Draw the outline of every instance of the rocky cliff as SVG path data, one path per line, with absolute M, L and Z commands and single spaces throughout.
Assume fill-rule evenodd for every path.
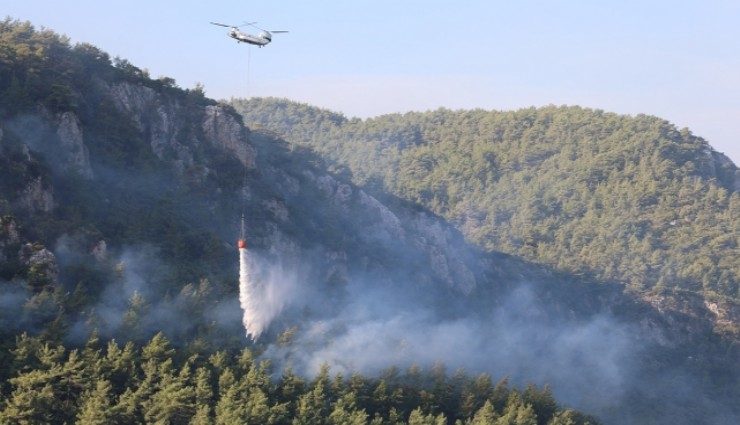
M 113 83 L 97 79 L 94 83 L 99 103 L 112 103 L 120 121 L 131 123 L 134 134 L 140 137 L 163 169 L 168 169 L 179 179 L 201 186 L 211 176 L 224 175 L 219 157 L 236 159 L 250 177 L 248 185 L 238 190 L 247 198 L 251 212 L 257 211 L 264 229 L 255 232 L 254 243 L 276 256 L 301 259 L 317 248 L 326 253 L 326 276 L 337 275 L 331 271 L 343 270 L 344 279 L 350 279 L 348 270 L 363 273 L 391 268 L 377 260 L 389 251 L 398 252 L 418 263 L 427 265 L 414 281 L 415 285 L 434 287 L 438 282 L 448 289 L 464 295 L 470 294 L 477 285 L 476 274 L 479 268 L 459 234 L 441 220 L 424 211 L 402 210 L 395 212 L 367 193 L 315 167 L 305 167 L 292 174 L 281 167 L 280 160 L 292 161 L 288 152 L 270 160 L 270 144 L 284 143 L 259 134 L 267 158 L 261 161 L 246 129 L 230 107 L 210 103 L 194 106 L 188 99 L 163 93 L 145 85 L 125 81 Z M 34 163 L 46 164 L 50 172 L 25 179 L 22 187 L 16 189 L 13 206 L 8 211 L 21 218 L 27 214 L 55 215 L 58 204 L 54 189 L 56 176 L 75 175 L 93 185 L 108 183 L 97 176 L 110 174 L 110 164 L 89 152 L 102 149 L 91 145 L 105 143 L 95 129 L 85 130 L 83 123 L 91 120 L 85 110 L 53 113 L 40 105 L 35 113 L 11 118 L 2 125 L 13 138 L 13 146 L 23 157 L 17 166 L 28 167 Z M 295 226 L 332 228 L 335 235 L 351 232 L 353 236 L 344 239 L 368 248 L 361 248 L 362 255 L 354 256 L 342 242 L 314 240 L 307 245 L 301 234 L 286 236 L 285 226 Z M 325 223 L 297 223 L 305 207 L 317 211 L 316 216 L 330 215 Z M 30 242 L 29 236 L 8 227 L 13 243 Z M 270 187 L 249 200 L 257 185 Z M 89 242 L 95 246 L 106 243 L 104 231 L 103 239 Z M 27 252 L 21 262 L 35 262 Z M 49 265 L 54 282 L 58 272 Z M 117 169 L 117 176 L 126 175 L 127 170 Z M 183 183 L 174 180 L 169 186 L 176 187 Z M 55 240 L 44 240 L 48 246 L 54 245 Z M 48 257 L 53 254 L 45 248 L 43 252 Z M 88 255 L 96 251 L 91 246 Z
M 22 301 L 11 311 L 26 318 L 17 326 L 73 339 L 93 328 L 105 337 L 126 337 L 138 342 L 162 329 L 195 352 L 208 343 L 244 347 L 243 331 L 229 326 L 238 320 L 235 244 L 241 215 L 245 216 L 250 253 L 267 263 L 264 278 L 289 291 L 269 295 L 288 298 L 285 312 L 260 343 L 279 360 L 314 367 L 328 360 L 341 371 L 358 364 L 376 370 L 439 360 L 525 381 L 553 384 L 568 402 L 616 419 L 633 403 L 679 416 L 688 401 L 684 393 L 667 395 L 676 378 L 697 388 L 696 411 L 709 412 L 718 405 L 727 411 L 726 394 L 737 395 L 738 352 L 736 344 L 713 331 L 720 320 L 733 320 L 737 313 L 721 301 L 680 309 L 675 299 L 659 297 L 643 302 L 607 282 L 564 274 L 511 255 L 481 251 L 469 245 L 457 229 L 425 208 L 386 194 L 370 194 L 352 183 L 347 173 L 333 172 L 314 152 L 291 144 L 269 132 L 247 129 L 233 108 L 131 71 L 131 66 L 114 68 L 94 54 L 97 73 L 69 82 L 65 101 L 49 104 L 47 91 L 23 110 L 0 107 L 0 293 Z M 296 345 L 285 344 L 278 334 L 300 330 Z M 25 329 L 4 329 L 8 340 Z

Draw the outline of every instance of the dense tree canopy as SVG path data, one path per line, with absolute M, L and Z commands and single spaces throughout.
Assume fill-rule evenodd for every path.
M 244 167 L 209 146 L 195 146 L 194 157 L 213 159 L 217 171 L 200 181 L 181 180 L 171 167 L 153 153 L 150 140 L 131 116 L 119 110 L 100 90 L 122 81 L 152 88 L 184 108 L 176 123 L 181 136 L 199 135 L 202 106 L 216 103 L 203 97 L 203 87 L 183 92 L 170 78 L 150 79 L 146 71 L 86 43 L 71 45 L 67 37 L 7 18 L 0 25 L 0 274 L 0 423 L 7 424 L 238 424 L 367 424 L 426 423 L 428 417 L 446 423 L 469 423 L 488 400 L 487 415 L 502 422 L 510 411 L 522 409 L 545 425 L 560 415 L 570 415 L 578 423 L 595 423 L 594 419 L 568 409 L 534 409 L 541 397 L 553 400 L 548 389 L 519 391 L 501 383 L 499 393 L 474 382 L 490 382 L 490 377 L 467 378 L 460 374 L 453 379 L 436 372 L 428 377 L 414 371 L 414 383 L 394 373 L 382 378 L 331 376 L 327 366 L 314 378 L 297 376 L 289 369 L 274 377 L 269 363 L 246 348 L 241 326 L 215 325 L 212 312 L 224 295 L 233 297 L 233 279 L 222 275 L 234 271 L 223 264 L 234 256 L 212 230 L 197 224 L 213 219 L 209 210 L 233 208 L 235 192 L 242 189 Z M 27 123 L 17 117 L 70 113 L 78 116 L 96 176 L 89 180 L 59 168 L 53 145 L 59 139 L 41 118 Z M 169 261 L 140 271 L 151 285 L 112 306 L 105 299 L 119 296 L 138 260 L 114 263 L 104 256 L 95 261 L 88 253 L 91 246 L 105 239 L 113 246 L 156 243 L 157 248 L 142 253 Z M 64 240 L 62 251 L 85 253 L 50 270 L 55 261 L 31 263 L 15 259 L 17 251 L 26 256 L 47 250 L 42 242 L 26 243 L 28 239 L 49 243 Z M 50 210 L 31 212 L 17 201 L 30 181 L 58 198 Z M 319 212 L 304 212 L 307 221 L 318 221 L 322 232 L 337 233 Z M 257 201 L 271 190 L 263 181 L 251 190 Z M 28 146 L 21 134 L 37 132 L 39 145 Z M 170 328 L 176 347 L 161 332 L 151 335 L 154 329 Z M 186 283 L 197 275 L 214 277 L 216 284 L 203 277 L 198 284 Z M 86 344 L 78 343 L 80 331 L 91 334 Z M 309 224 L 299 222 L 301 232 L 315 232 Z M 219 204 L 213 193 L 228 192 Z M 501 402 L 502 398 L 516 400 L 515 407 Z M 305 189 L 300 196 L 317 196 Z M 257 228 L 262 217 L 250 222 Z
M 236 304 L 225 318 L 219 308 L 236 298 L 232 224 L 245 190 L 258 211 L 249 222 L 257 242 L 279 234 L 293 250 L 352 257 L 331 270 L 317 266 L 315 281 L 326 301 L 312 311 L 302 311 L 298 320 L 331 314 L 347 283 L 341 267 L 373 264 L 383 280 L 406 265 L 398 252 L 369 244 L 359 237 L 362 220 L 340 212 L 312 179 L 344 185 L 359 197 L 361 192 L 342 179 L 348 174 L 382 199 L 384 191 L 411 202 L 388 204 L 405 214 L 429 208 L 456 224 L 478 246 L 549 264 L 567 273 L 555 276 L 548 267 L 538 267 L 532 276 L 552 278 L 542 297 L 572 301 L 552 307 L 582 316 L 569 306 L 599 297 L 586 291 L 555 295 L 576 274 L 590 276 L 582 281 L 618 280 L 636 291 L 671 288 L 718 296 L 737 297 L 737 212 L 736 169 L 710 152 L 703 141 L 656 118 L 623 116 L 578 108 L 541 108 L 506 113 L 444 110 L 361 121 L 303 105 L 271 100 L 236 101 L 251 127 L 270 128 L 305 146 L 290 146 L 267 132 L 253 132 L 248 144 L 258 152 L 259 170 L 247 174 L 238 159 L 203 141 L 203 110 L 217 103 L 204 97 L 203 87 L 182 91 L 171 78 L 150 79 L 148 72 L 85 43 L 70 45 L 68 38 L 7 18 L 0 26 L 0 326 L 0 423 L 316 423 L 593 424 L 595 419 L 557 404 L 547 386 L 512 389 L 506 379 L 494 384 L 490 375 L 448 374 L 441 363 L 429 369 L 388 370 L 375 377 L 333 374 L 326 365 L 314 376 L 298 376 L 289 368 L 273 371 L 260 345 L 245 342 Z M 702 376 L 702 389 L 676 415 L 704 413 L 738 393 L 733 349 L 702 329 L 667 341 L 675 346 L 649 352 L 641 370 L 659 374 L 679 360 L 689 376 Z M 180 140 L 191 141 L 192 164 L 171 160 L 177 152 L 155 153 L 146 110 L 136 117 L 113 102 L 110 89 L 135 86 L 177 109 L 167 117 Z M 95 178 L 80 176 L 61 167 L 54 147 L 60 140 L 54 120 L 64 114 L 77 116 Z M 499 278 L 481 282 L 480 299 L 447 297 L 443 300 L 483 312 L 497 302 Z M 653 403 L 664 395 L 641 389 L 630 393 L 630 417 L 648 412 L 657 417 L 676 405 L 668 402 L 653 411 Z M 505 263 L 491 274 L 521 277 L 529 263 L 512 256 L 493 254 L 484 257 Z M 54 196 L 53 203 L 36 209 L 21 202 L 30 192 Z M 287 345 L 304 329 L 297 325 L 268 343 Z M 403 285 L 417 277 L 400 272 L 387 279 Z M 672 332 L 654 318 L 635 314 L 649 326 Z M 314 151 L 322 153 L 338 176 L 329 176 Z M 59 261 L 32 261 L 33 254 L 51 259 L 54 250 Z M 234 109 L 220 104 L 219 110 L 234 117 Z M 141 278 L 135 291 L 129 285 L 130 277 Z M 693 351 L 694 340 L 707 346 Z
M 476 110 L 455 111 L 443 109 L 421 113 L 394 114 L 366 120 L 350 119 L 324 110 L 279 99 L 233 100 L 248 126 L 276 131 L 294 143 L 309 145 L 336 165 L 349 170 L 356 182 L 368 188 L 391 193 L 428 207 L 457 225 L 470 240 L 488 250 L 514 254 L 570 272 L 594 276 L 600 280 L 621 282 L 636 291 L 672 289 L 692 291 L 710 297 L 718 295 L 740 299 L 740 194 L 738 190 L 740 171 L 726 158 L 712 151 L 706 141 L 659 118 L 643 115 L 627 116 L 576 107 L 546 107 L 507 112 Z
M 274 376 L 268 361 L 259 361 L 250 349 L 234 352 L 218 351 L 208 356 L 187 354 L 187 350 L 175 350 L 160 332 L 138 349 L 131 344 L 121 347 L 114 341 L 103 345 L 94 334 L 83 349 L 70 349 L 24 334 L 18 337 L 13 349 L 15 367 L 8 371 L 11 378 L 0 385 L 0 422 L 7 424 L 45 423 L 50 424 L 76 423 L 81 424 L 332 424 L 342 425 L 353 424 L 513 424 L 517 425 L 596 424 L 596 419 L 557 404 L 547 386 L 540 390 L 531 384 L 523 391 L 510 388 L 506 378 L 493 387 L 489 375 L 467 376 L 462 370 L 449 377 L 439 367 L 425 373 L 413 368 L 406 375 L 390 370 L 380 378 L 369 378 L 356 373 L 347 378 L 337 373 L 333 377 L 325 364 L 313 379 L 306 380 L 285 369 L 280 376 Z

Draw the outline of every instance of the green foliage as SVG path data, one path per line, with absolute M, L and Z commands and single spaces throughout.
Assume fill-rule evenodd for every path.
M 123 350 L 113 342 L 100 348 L 94 335 L 83 350 L 68 350 L 65 346 L 45 344 L 37 337 L 22 336 L 13 350 L 15 358 L 9 391 L 0 398 L 0 421 L 7 424 L 44 423 L 121 424 L 125 423 L 212 424 L 254 423 L 267 424 L 366 424 L 370 422 L 378 424 L 412 423 L 427 424 L 447 424 L 452 417 L 462 424 L 520 424 L 557 423 L 584 424 L 586 416 L 575 411 L 561 408 L 551 397 L 547 388 L 540 392 L 531 385 L 521 394 L 515 390 L 504 389 L 497 395 L 491 390 L 490 377 L 482 375 L 472 379 L 460 374 L 448 380 L 439 364 L 426 373 L 417 369 L 408 377 L 395 377 L 392 381 L 372 379 L 356 373 L 347 381 L 340 375 L 331 376 L 329 367 L 324 365 L 308 386 L 287 369 L 280 380 L 273 380 L 268 362 L 258 362 L 250 350 L 234 353 L 218 352 L 219 360 L 185 356 L 173 347 L 163 334 L 157 334 L 139 349 L 128 343 Z M 438 387 L 470 389 L 477 399 L 475 410 L 462 409 L 464 395 L 459 391 L 439 392 Z M 419 384 L 416 380 L 431 383 L 432 388 Z M 425 400 L 420 403 L 409 403 L 409 400 Z M 498 407 L 502 396 L 506 401 Z
M 31 264 L 27 273 L 27 282 L 29 286 L 37 292 L 40 292 L 44 288 L 48 286 L 51 282 L 46 269 L 46 265 L 41 263 Z
M 37 30 L 29 23 L 6 19 L 0 22 L 0 118 L 16 123 L 0 130 L 0 212 L 4 214 L 16 212 L 24 191 L 31 183 L 54 195 L 55 207 L 51 214 L 23 218 L 27 238 L 54 242 L 60 235 L 76 233 L 85 228 L 113 246 L 148 243 L 161 246 L 161 256 L 174 263 L 174 282 L 192 281 L 215 270 L 224 270 L 225 246 L 214 230 L 203 230 L 201 223 L 215 220 L 207 205 L 214 205 L 214 193 L 225 190 L 236 191 L 241 188 L 244 171 L 242 164 L 208 144 L 191 142 L 202 138 L 201 122 L 204 106 L 216 103 L 204 97 L 202 84 L 193 93 L 177 88 L 170 78 L 150 79 L 145 71 L 120 58 L 111 59 L 108 54 L 91 44 L 81 43 L 71 46 L 68 38 L 45 29 Z M 108 94 L 110 87 L 122 82 L 134 82 L 149 89 L 158 90 L 173 104 L 182 104 L 182 113 L 176 117 L 177 135 L 189 148 L 200 165 L 207 161 L 214 171 L 184 169 L 185 179 L 180 179 L 174 167 L 154 154 L 147 126 L 119 108 Z M 39 114 L 39 103 L 52 114 L 71 111 L 79 118 L 95 179 L 87 179 L 64 170 L 55 154 L 59 148 L 58 135 L 39 121 L 18 119 Z M 26 271 L 10 261 L 0 265 L 0 276 L 9 279 Z M 106 276 L 86 265 L 88 272 L 78 267 L 79 277 L 89 283 L 91 279 L 104 280 Z M 44 276 L 31 269 L 32 286 L 44 287 Z M 85 285 L 88 299 L 94 301 L 96 285 Z M 19 134 L 33 134 L 33 143 L 20 139 Z M 204 176 L 193 183 L 188 179 L 191 174 Z M 174 152 L 166 151 L 163 156 L 175 156 Z M 73 289 L 80 281 L 68 284 Z
M 427 373 L 413 367 L 404 375 L 390 369 L 379 378 L 331 376 L 327 366 L 312 381 L 285 369 L 279 379 L 272 379 L 270 367 L 253 352 L 212 351 L 235 345 L 212 323 L 214 302 L 233 293 L 233 253 L 224 241 L 234 228 L 204 229 L 203 223 L 217 222 L 237 211 L 245 174 L 241 162 L 207 143 L 187 146 L 195 161 L 179 172 L 153 152 L 148 126 L 122 110 L 100 88 L 124 81 L 151 88 L 184 111 L 173 123 L 180 141 L 201 139 L 202 106 L 215 103 L 204 96 L 203 86 L 184 92 L 169 78 L 150 79 L 148 72 L 85 43 L 71 47 L 67 38 L 7 18 L 0 26 L 0 119 L 35 111 L 40 103 L 53 113 L 73 111 L 81 121 L 95 176 L 93 181 L 59 171 L 53 155 L 44 156 L 17 141 L 12 129 L 4 129 L 0 150 L 0 214 L 13 214 L 23 186 L 32 180 L 51 187 L 58 205 L 48 216 L 19 216 L 27 237 L 50 245 L 62 235 L 76 234 L 83 254 L 103 239 L 112 247 L 153 244 L 169 270 L 143 273 L 148 296 L 136 291 L 121 315 L 120 333 L 98 326 L 94 306 L 104 290 L 123 287 L 129 265 L 105 260 L 63 264 L 59 287 L 52 288 L 44 270 L 9 262 L 0 266 L 0 279 L 22 278 L 35 290 L 22 307 L 23 321 L 38 334 L 18 337 L 4 329 L 0 358 L 0 423 L 376 423 L 586 423 L 588 416 L 560 408 L 546 389 L 528 387 L 520 393 L 510 389 L 506 378 L 493 387 L 490 375 L 469 379 L 460 372 L 449 378 L 441 364 Z M 699 139 L 650 117 L 629 118 L 576 108 L 548 108 L 505 113 L 439 111 L 361 121 L 313 108 L 276 101 L 234 102 L 238 109 L 249 108 L 250 125 L 274 128 L 305 146 L 276 144 L 274 138 L 254 133 L 249 143 L 259 152 L 261 174 L 248 172 L 250 199 L 256 211 L 275 199 L 278 178 L 299 189 L 282 201 L 293 216 L 279 230 L 300 243 L 320 243 L 338 251 L 357 244 L 359 253 L 392 269 L 393 253 L 359 243 L 338 208 L 315 210 L 302 207 L 323 196 L 306 175 L 324 173 L 324 166 L 306 146 L 324 154 L 332 171 L 351 177 L 371 190 L 385 190 L 428 207 L 459 224 L 469 238 L 487 249 L 510 252 L 568 270 L 622 280 L 636 290 L 677 287 L 720 294 L 737 292 L 737 265 L 727 253 L 737 249 L 737 194 L 728 186 L 736 171 L 699 157 L 705 146 Z M 145 321 L 154 306 L 192 320 L 167 339 Z M 85 321 L 93 335 L 84 348 L 59 346 L 68 325 Z M 342 273 L 332 273 L 326 281 L 327 293 L 342 293 L 347 283 Z M 254 232 L 267 232 L 266 218 L 252 211 Z M 280 344 L 293 344 L 296 330 L 288 330 L 277 339 Z M 122 338 L 99 344 L 95 331 Z M 715 180 L 705 177 L 714 166 Z
M 99 379 L 96 383 L 94 388 L 88 390 L 82 395 L 80 408 L 77 414 L 75 423 L 89 425 L 106 425 L 115 422 L 111 409 L 112 405 L 111 391 L 112 389 L 110 382 L 106 380 Z
M 40 102 L 53 112 L 75 110 L 78 106 L 72 87 L 86 87 L 92 84 L 89 72 L 99 72 L 108 77 L 112 76 L 109 56 L 97 48 L 86 43 L 70 46 L 69 38 L 55 33 L 48 29 L 37 30 L 28 22 L 22 22 L 8 18 L 0 22 L 0 106 L 0 116 L 27 112 L 37 107 Z M 12 104 L 12 109 L 7 106 Z
M 617 281 L 638 292 L 658 287 L 740 298 L 740 264 L 737 260 L 740 247 L 740 195 L 735 184 L 740 172 L 732 163 L 711 154 L 707 142 L 658 118 L 644 115 L 627 116 L 576 107 L 529 108 L 513 112 L 436 110 L 431 112 L 388 115 L 361 121 L 289 101 L 269 98 L 232 101 L 248 126 L 275 131 L 294 143 L 309 146 L 339 167 L 350 169 L 354 181 L 379 195 L 382 190 L 429 208 L 455 224 L 469 240 L 487 250 L 513 254 L 569 273 L 589 275 L 603 281 Z
M 19 140 L 11 135 L 3 135 L 0 145 L 0 192 L 5 200 L 12 202 L 17 201 L 21 193 L 21 189 L 26 187 L 28 183 L 33 181 L 46 182 L 50 174 L 50 170 L 36 154 L 29 152 L 28 148 L 22 144 Z
M 104 98 L 96 105 L 94 115 L 90 121 L 87 144 L 91 154 L 103 161 L 105 165 L 123 169 L 138 169 L 142 171 L 151 171 L 156 163 L 156 158 L 151 149 L 148 142 L 137 128 L 130 118 L 123 114 L 112 104 L 110 99 Z

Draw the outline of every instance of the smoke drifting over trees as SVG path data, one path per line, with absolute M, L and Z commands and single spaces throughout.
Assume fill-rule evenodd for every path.
M 300 324 L 295 339 L 286 344 L 269 346 L 264 358 L 279 359 L 282 364 L 309 375 L 316 374 L 325 363 L 333 370 L 350 376 L 354 371 L 374 375 L 392 367 L 406 369 L 414 365 L 427 369 L 438 363 L 452 370 L 461 368 L 471 373 L 486 373 L 502 378 L 508 374 L 518 385 L 533 382 L 548 382 L 555 390 L 555 396 L 572 405 L 600 410 L 616 404 L 633 376 L 636 359 L 640 356 L 640 344 L 634 340 L 634 333 L 629 326 L 608 315 L 601 315 L 585 320 L 568 320 L 551 316 L 534 296 L 532 287 L 524 286 L 504 296 L 503 302 L 488 312 L 459 312 L 445 319 L 440 318 L 431 305 L 424 306 L 390 288 L 375 291 L 358 284 L 351 288 L 348 302 L 335 317 Z
M 713 330 L 712 316 L 699 310 L 660 309 L 678 299 L 656 290 L 653 304 L 624 292 L 621 283 L 587 271 L 576 274 L 539 263 L 535 254 L 547 252 L 546 229 L 569 215 L 595 220 L 599 208 L 563 190 L 559 204 L 536 175 L 517 174 L 511 181 L 522 185 L 497 198 L 474 184 L 453 187 L 456 178 L 436 179 L 437 174 L 455 169 L 424 143 L 422 127 L 400 123 L 404 131 L 354 145 L 362 166 L 354 169 L 265 131 L 245 129 L 233 107 L 204 98 L 202 91 L 181 90 L 169 79 L 154 80 L 122 58 L 114 61 L 92 45 L 70 46 L 65 38 L 8 20 L 0 25 L 0 278 L 0 420 L 30 411 L 37 423 L 50 412 L 56 424 L 93 416 L 95 400 L 104 400 L 109 421 L 121 423 L 198 418 L 205 422 L 287 423 L 292 418 L 352 416 L 377 423 L 470 419 L 480 410 L 481 416 L 588 422 L 584 417 L 557 407 L 549 392 L 564 406 L 580 408 L 610 423 L 737 423 L 737 345 Z M 455 159 L 474 151 L 489 162 L 476 175 L 481 182 L 494 183 L 506 170 L 521 171 L 543 159 L 527 149 L 536 111 L 524 111 L 501 122 L 475 121 L 480 128 L 501 129 L 522 156 L 506 158 L 462 146 Z M 713 191 L 718 207 L 737 205 L 737 193 L 729 194 L 733 170 L 703 154 L 696 139 L 667 132 L 677 139 L 659 139 L 668 152 L 679 143 L 684 176 L 715 165 L 722 187 Z M 734 265 L 721 255 L 733 242 L 719 236 L 708 250 L 717 256 L 717 288 L 733 289 Z M 656 132 L 646 118 L 612 117 L 613 135 L 622 127 L 636 142 Z M 373 175 L 372 164 L 402 164 L 403 182 L 417 182 L 392 196 L 380 189 L 397 174 Z M 319 114 L 313 122 L 323 131 L 316 140 L 336 142 L 336 126 L 344 118 Z M 560 123 L 563 134 L 570 134 L 570 118 L 586 119 L 589 114 L 549 108 L 540 114 Z M 239 209 L 246 197 L 249 251 L 234 246 Z M 471 245 L 460 230 L 432 211 L 455 213 L 485 244 Z M 705 187 L 678 179 L 668 185 L 691 199 Z M 490 379 L 522 387 L 531 383 L 548 391 L 496 391 Z M 458 368 L 482 377 L 479 392 L 470 391 Z M 626 245 L 648 250 L 651 239 L 638 234 Z M 626 232 L 648 228 L 646 221 L 608 228 Z M 649 204 L 657 199 L 647 190 L 628 200 Z M 418 157 L 401 159 L 401 147 L 419 147 Z M 592 175 L 603 185 L 612 181 L 611 171 Z M 563 142 L 556 132 L 542 156 Z M 582 172 L 579 190 L 591 184 L 590 174 Z M 448 120 L 443 111 L 428 115 L 429 120 Z M 494 242 L 517 250 L 502 255 Z M 641 169 L 624 157 L 623 170 Z M 486 203 L 493 208 L 488 216 L 477 209 Z M 721 217 L 728 224 L 734 219 L 728 208 Z M 629 188 L 615 167 L 613 178 Z M 577 158 L 575 145 L 562 152 Z M 699 208 L 686 202 L 687 215 Z M 297 133 L 306 122 L 294 119 Z M 379 157 L 373 147 L 387 147 Z M 717 301 L 718 312 L 730 304 Z

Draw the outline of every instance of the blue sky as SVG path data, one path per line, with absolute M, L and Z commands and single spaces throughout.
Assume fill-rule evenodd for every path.
M 218 99 L 254 96 L 283 97 L 340 112 L 349 117 L 370 117 L 386 113 L 430 110 L 438 107 L 507 110 L 546 105 L 577 105 L 631 115 L 642 113 L 659 116 L 681 128 L 687 127 L 740 165 L 740 0 L 624 0 L 620 1 L 532 0 L 452 0 L 254 1 L 179 1 L 3 0 L 2 14 L 68 35 L 73 42 L 88 42 L 149 71 L 152 77 L 170 76 L 184 89 L 202 83 L 208 96 Z M 291 31 L 273 36 L 273 43 L 262 49 L 237 43 L 225 36 L 227 29 L 210 25 L 209 20 L 231 24 L 254 21 L 264 28 Z

